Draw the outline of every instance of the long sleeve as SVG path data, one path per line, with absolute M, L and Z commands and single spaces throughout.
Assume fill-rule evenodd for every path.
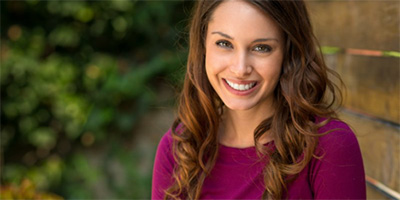
M 173 183 L 172 176 L 173 171 L 175 163 L 172 153 L 172 143 L 171 130 L 169 130 L 161 139 L 158 146 L 155 158 L 153 170 L 152 185 L 152 199 L 164 199 L 164 191 Z
M 322 159 L 313 159 L 310 164 L 309 180 L 314 193 L 314 199 L 366 199 L 366 193 L 365 176 L 362 158 L 358 142 L 354 134 L 351 130 L 344 122 L 335 121 L 328 124 L 334 125 L 333 127 L 325 126 L 322 132 L 338 128 L 338 130 L 334 130 L 326 135 L 321 137 L 319 143 L 317 151 L 317 155 L 322 156 Z

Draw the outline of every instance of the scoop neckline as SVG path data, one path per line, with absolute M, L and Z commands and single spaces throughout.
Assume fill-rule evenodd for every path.
M 227 150 L 231 149 L 232 150 L 243 151 L 251 149 L 255 149 L 255 146 L 243 147 L 244 148 L 237 147 L 233 147 L 225 145 L 221 143 L 218 143 L 220 147 L 221 147 L 225 149 L 229 149 Z M 274 140 L 272 140 L 268 142 L 263 144 L 263 146 L 269 146 L 274 144 Z

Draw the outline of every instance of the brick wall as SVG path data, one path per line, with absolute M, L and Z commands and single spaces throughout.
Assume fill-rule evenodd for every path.
M 398 193 L 400 192 L 400 64 L 400 35 L 399 31 L 400 11 L 400 1 L 319 1 L 307 1 L 316 35 L 320 42 L 328 65 L 340 74 L 346 86 L 345 98 L 343 108 L 340 114 L 341 118 L 351 126 L 357 135 L 362 151 L 366 173 L 369 178 L 375 179 L 387 187 Z M 368 199 L 377 199 L 388 198 L 372 184 L 367 184 L 368 194 Z

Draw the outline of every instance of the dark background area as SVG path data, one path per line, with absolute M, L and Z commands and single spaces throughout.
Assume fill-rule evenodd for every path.
M 173 94 L 180 84 L 184 68 L 187 51 L 186 44 L 186 29 L 192 2 L 176 1 L 1 1 L 1 173 L 1 184 L 4 193 L 16 188 L 22 190 L 52 193 L 68 199 L 73 198 L 150 198 L 151 172 L 155 149 L 154 145 L 146 148 L 139 148 L 138 142 L 145 133 L 136 131 L 144 115 L 153 109 L 174 106 L 175 95 L 165 95 L 166 90 Z M 26 179 L 32 187 L 24 189 L 26 183 Z

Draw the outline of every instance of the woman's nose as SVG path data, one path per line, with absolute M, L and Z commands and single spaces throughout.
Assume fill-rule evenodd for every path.
M 245 77 L 251 74 L 252 70 L 252 65 L 251 67 L 250 61 L 248 57 L 245 52 L 240 52 L 236 54 L 232 61 L 230 68 L 231 72 L 237 77 Z

